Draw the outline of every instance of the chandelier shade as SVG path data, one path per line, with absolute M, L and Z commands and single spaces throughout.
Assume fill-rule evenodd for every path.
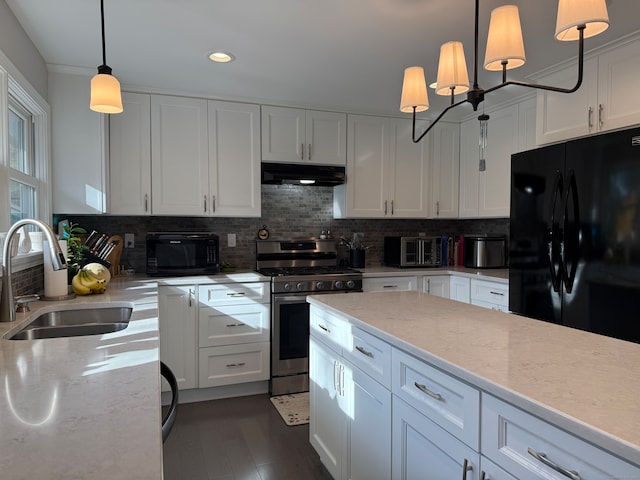
M 557 18 L 555 38 L 561 41 L 570 41 L 579 40 L 580 36 L 579 26 L 584 25 L 583 36 L 585 39 L 599 34 L 606 30 L 609 26 L 609 19 L 605 0 L 559 0 Z
M 418 112 L 426 111 L 429 107 L 428 95 L 423 67 L 413 66 L 405 69 L 401 98 L 400 110 L 405 113 Z
M 463 93 L 469 91 L 469 79 L 464 52 L 463 45 L 460 41 L 453 41 L 445 43 L 441 46 L 440 53 L 436 86 L 436 94 L 445 96 Z
M 513 5 L 506 5 L 494 9 L 491 14 L 485 57 L 484 68 L 490 71 L 501 71 L 505 64 L 507 70 L 523 66 L 526 60 L 519 13 L 518 7 Z

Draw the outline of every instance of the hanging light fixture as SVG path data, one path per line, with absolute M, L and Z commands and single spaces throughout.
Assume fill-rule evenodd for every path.
M 427 110 L 429 104 L 423 67 L 410 67 L 405 70 L 400 111 L 413 114 L 413 142 L 418 143 L 450 109 L 469 102 L 475 112 L 484 99 L 484 95 L 509 85 L 516 85 L 562 93 L 573 93 L 579 89 L 583 81 L 584 39 L 597 35 L 608 28 L 609 20 L 605 0 L 559 0 L 555 36 L 557 40 L 564 41 L 578 40 L 578 76 L 576 84 L 570 89 L 511 80 L 507 82 L 506 71 L 521 66 L 526 62 L 518 8 L 513 5 L 498 7 L 492 11 L 485 55 L 484 68 L 491 71 L 502 71 L 502 83 L 487 89 L 480 88 L 478 84 L 478 56 L 479 0 L 475 0 L 474 75 L 473 84 L 470 89 L 462 44 L 458 42 L 449 42 L 442 45 L 440 53 L 436 91 L 437 95 L 451 95 L 451 104 L 443 110 L 422 134 L 416 138 L 416 113 Z M 466 99 L 455 102 L 454 95 L 467 92 Z M 410 73 L 409 82 L 406 76 Z
M 102 113 L 114 114 L 123 112 L 121 96 L 120 84 L 117 78 L 112 75 L 112 70 L 106 63 L 105 35 L 104 20 L 104 0 L 100 0 L 101 12 L 102 44 L 102 54 L 103 60 L 102 65 L 98 66 L 98 73 L 91 79 L 91 88 L 90 109 Z

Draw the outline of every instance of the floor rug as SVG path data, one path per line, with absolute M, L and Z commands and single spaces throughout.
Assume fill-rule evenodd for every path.
M 301 425 L 309 423 L 309 392 L 302 392 L 304 393 L 289 394 L 272 397 L 270 399 L 272 403 L 286 424 L 289 426 Z

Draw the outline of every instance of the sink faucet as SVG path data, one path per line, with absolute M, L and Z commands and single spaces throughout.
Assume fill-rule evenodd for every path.
M 49 245 L 51 257 L 52 266 L 54 270 L 66 269 L 66 263 L 65 256 L 50 226 L 40 220 L 32 219 L 22 219 L 13 224 L 7 233 L 4 244 L 2 258 L 3 273 L 2 290 L 0 298 L 0 322 L 10 322 L 15 321 L 16 315 L 16 305 L 14 300 L 12 284 L 11 255 L 10 256 L 12 240 L 15 234 L 20 228 L 26 225 L 34 225 L 40 228 L 44 234 Z

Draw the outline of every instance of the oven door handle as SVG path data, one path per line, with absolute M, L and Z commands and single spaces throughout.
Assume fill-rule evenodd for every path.
M 273 300 L 274 304 L 297 303 L 302 303 L 306 302 L 306 297 L 309 293 L 302 293 L 298 295 L 293 294 L 284 296 L 274 295 Z

